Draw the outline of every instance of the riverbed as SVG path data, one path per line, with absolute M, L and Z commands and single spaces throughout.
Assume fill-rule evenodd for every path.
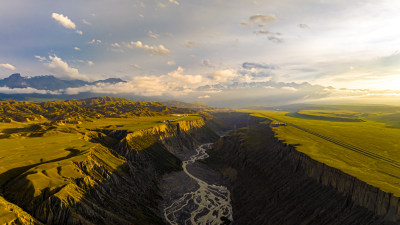
M 196 149 L 195 153 L 182 162 L 183 171 L 175 172 L 164 176 L 161 187 L 164 199 L 163 210 L 165 222 L 172 225 L 208 224 L 212 225 L 227 224 L 232 220 L 232 209 L 230 195 L 229 191 L 222 183 L 223 178 L 218 172 L 210 168 L 197 160 L 208 158 L 207 149 L 212 147 L 212 144 L 203 144 Z

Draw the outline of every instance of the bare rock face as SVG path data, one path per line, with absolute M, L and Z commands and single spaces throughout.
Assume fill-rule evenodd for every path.
M 231 190 L 233 206 L 234 224 L 284 224 L 288 225 L 309 224 L 351 225 L 358 224 L 400 224 L 400 215 L 399 198 L 384 192 L 334 168 L 325 165 L 312 159 L 306 155 L 297 151 L 294 146 L 289 146 L 277 140 L 268 125 L 256 125 L 249 128 L 239 129 L 220 139 L 214 146 L 207 163 L 223 173 Z

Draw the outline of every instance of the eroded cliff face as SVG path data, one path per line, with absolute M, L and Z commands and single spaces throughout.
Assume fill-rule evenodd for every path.
M 336 169 L 322 164 L 299 152 L 293 146 L 289 146 L 276 139 L 268 124 L 262 124 L 236 130 L 216 142 L 207 163 L 223 173 L 231 190 L 234 220 L 234 224 L 313 224 L 394 224 L 400 224 L 400 215 L 399 198 L 384 192 Z
M 195 121 L 181 121 L 174 123 L 163 124 L 157 127 L 134 132 L 117 130 L 113 131 L 108 130 L 94 131 L 84 134 L 82 138 L 96 144 L 95 146 L 67 161 L 46 163 L 33 168 L 6 183 L 3 192 L 6 200 L 19 206 L 32 216 L 32 225 L 36 220 L 46 224 L 164 224 L 159 209 L 160 196 L 158 185 L 163 174 L 181 169 L 181 161 L 170 152 L 191 151 L 200 142 L 215 140 L 216 135 L 205 126 L 205 121 L 200 119 Z

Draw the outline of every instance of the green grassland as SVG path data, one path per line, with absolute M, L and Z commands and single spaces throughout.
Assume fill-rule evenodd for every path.
M 50 162 L 66 160 L 71 160 L 90 152 L 89 149 L 97 145 L 87 140 L 86 134 L 92 130 L 106 129 L 115 130 L 124 130 L 131 132 L 146 129 L 152 127 L 159 126 L 165 123 L 177 123 L 183 121 L 197 120 L 203 118 L 199 115 L 175 116 L 167 115 L 169 116 L 140 117 L 126 118 L 110 118 L 92 119 L 79 124 L 74 124 L 52 125 L 48 123 L 36 122 L 29 122 L 23 123 L 19 122 L 7 123 L 0 123 L 0 187 L 11 178 L 32 167 Z M 161 122 L 168 120 L 172 122 Z
M 61 101 L 41 103 L 10 101 L 0 101 L 0 140 L 0 221 L 9 221 L 17 215 L 10 209 L 2 208 L 3 205 L 10 205 L 1 196 L 1 194 L 7 186 L 16 195 L 24 195 L 18 191 L 24 189 L 28 186 L 33 187 L 35 191 L 34 196 L 39 196 L 43 190 L 53 190 L 66 187 L 75 179 L 85 177 L 76 168 L 76 163 L 82 163 L 93 157 L 101 159 L 110 172 L 124 168 L 125 159 L 117 156 L 107 147 L 116 144 L 114 139 L 108 137 L 98 131 L 103 129 L 118 130 L 124 130 L 132 132 L 170 123 L 179 123 L 179 121 L 189 121 L 201 119 L 205 116 L 201 114 L 192 114 L 190 110 L 168 107 L 159 103 L 152 103 L 136 102 L 108 97 L 102 97 L 93 99 Z M 73 193 L 73 197 L 78 200 L 85 194 L 64 188 L 56 194 L 62 199 L 67 198 Z
M 324 110 L 325 111 L 305 110 L 301 112 L 304 115 L 309 113 L 312 116 L 323 116 L 323 119 L 314 119 L 297 117 L 293 117 L 291 113 L 280 111 L 244 110 L 242 111 L 252 112 L 254 116 L 270 118 L 273 121 L 283 121 L 289 124 L 293 124 L 297 126 L 344 143 L 353 145 L 372 153 L 377 154 L 386 158 L 400 162 L 400 130 L 388 127 L 387 123 L 371 120 L 359 113 L 361 112 L 350 111 Z M 394 166 L 384 161 L 374 158 L 369 157 L 327 140 L 290 125 L 284 126 L 273 127 L 277 137 L 289 144 L 295 145 L 298 150 L 308 155 L 314 159 L 341 170 L 385 191 L 400 196 L 400 168 Z M 343 122 L 339 122 L 329 118 L 362 118 L 363 122 L 358 121 L 354 122 L 349 121 Z
M 359 118 L 361 115 L 361 113 L 343 110 L 336 110 L 332 111 L 326 110 L 300 110 L 300 111 L 287 114 L 293 117 L 308 119 L 319 120 L 324 120 L 338 122 L 362 122 L 363 120 Z
M 196 120 L 202 117 L 198 115 L 180 116 L 179 117 L 175 116 L 168 115 L 166 116 L 140 117 L 124 118 L 108 118 L 96 119 L 91 121 L 87 121 L 79 125 L 79 127 L 92 130 L 97 129 L 104 129 L 121 130 L 134 131 L 141 130 L 159 125 L 165 123 L 164 121 L 175 121 L 173 122 Z

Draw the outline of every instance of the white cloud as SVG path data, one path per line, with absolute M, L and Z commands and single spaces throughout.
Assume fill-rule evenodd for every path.
M 167 65 L 171 65 L 170 66 L 177 64 L 173 61 L 169 61 L 168 60 Z
M 287 86 L 281 87 L 282 91 L 283 90 L 294 92 L 298 91 L 299 90 L 293 87 Z
M 69 79 L 82 79 L 87 80 L 87 77 L 84 75 L 79 73 L 78 69 L 71 67 L 65 62 L 62 59 L 55 55 L 50 55 L 48 60 L 45 64 L 46 66 L 49 70 L 51 72 L 57 77 Z
M 146 51 L 150 53 L 150 54 L 161 55 L 167 55 L 171 53 L 170 50 L 169 50 L 162 45 L 155 46 L 151 46 L 144 44 L 143 43 L 139 41 L 135 42 L 132 41 L 132 42 L 126 44 L 126 47 L 131 48 L 138 48 Z
M 122 46 L 118 43 L 114 43 L 112 44 L 111 45 L 111 46 L 116 48 L 120 48 Z
M 43 94 L 52 94 L 57 95 L 61 93 L 57 91 L 42 90 L 40 90 L 33 88 L 30 87 L 26 88 L 14 88 L 4 87 L 0 87 L 0 93 L 9 94 L 28 94 L 32 93 Z
M 8 64 L 0 64 L 0 67 L 11 70 L 15 70 L 16 69 L 15 66 L 12 65 L 7 63 Z
M 52 18 L 59 22 L 61 25 L 68 29 L 72 29 L 75 30 L 76 28 L 76 27 L 75 23 L 71 21 L 68 17 L 63 15 L 64 14 L 52 13 Z
M 179 5 L 179 2 L 175 0 L 169 0 L 170 3 L 177 5 Z
M 202 99 L 206 99 L 211 97 L 208 95 L 203 95 L 205 96 L 200 96 L 197 98 Z
M 87 21 L 88 20 L 83 19 L 82 22 L 87 25 L 91 25 L 93 24 Z
M 44 57 L 36 55 L 35 58 L 42 62 L 43 61 L 45 61 L 47 59 Z
M 226 82 L 231 80 L 239 76 L 239 74 L 237 74 L 235 70 L 229 69 L 225 69 L 227 70 L 221 70 L 214 72 L 211 76 L 214 81 L 219 82 Z
M 127 93 L 145 96 L 160 96 L 164 95 L 175 96 L 184 96 L 193 92 L 195 88 L 210 83 L 202 75 L 188 75 L 183 73 L 184 69 L 179 66 L 176 70 L 162 76 L 153 75 L 137 76 L 133 77 L 131 81 L 124 83 L 120 83 L 109 85 L 110 84 L 105 85 L 101 84 L 97 85 L 92 85 L 76 88 L 68 88 L 65 93 L 72 94 L 77 94 L 81 92 L 110 93 L 116 94 L 119 93 Z
M 52 18 L 58 22 L 59 24 L 68 29 L 76 30 L 75 31 L 75 32 L 81 35 L 84 33 L 80 30 L 77 30 L 76 28 L 76 24 L 69 19 L 68 17 L 63 15 L 64 14 L 52 13 Z
M 166 6 L 167 5 L 160 2 L 158 2 L 157 5 L 161 8 L 165 8 Z
M 150 30 L 148 32 L 148 36 L 152 38 L 157 39 L 159 36 L 159 34 L 155 33 Z
M 100 40 L 93 39 L 88 43 L 91 44 L 100 44 L 103 42 Z
M 88 66 L 92 66 L 94 64 L 93 61 L 88 60 L 90 61 L 87 62 Z
M 80 51 L 80 48 L 78 47 L 74 47 L 74 50 L 79 51 Z
M 252 24 L 251 24 L 246 21 L 242 21 L 240 24 L 241 26 L 252 27 Z
M 254 15 L 250 17 L 250 21 L 252 21 L 254 23 L 271 22 L 276 22 L 277 20 L 276 16 L 273 14 L 261 15 L 263 14 L 256 14 L 258 15 Z

